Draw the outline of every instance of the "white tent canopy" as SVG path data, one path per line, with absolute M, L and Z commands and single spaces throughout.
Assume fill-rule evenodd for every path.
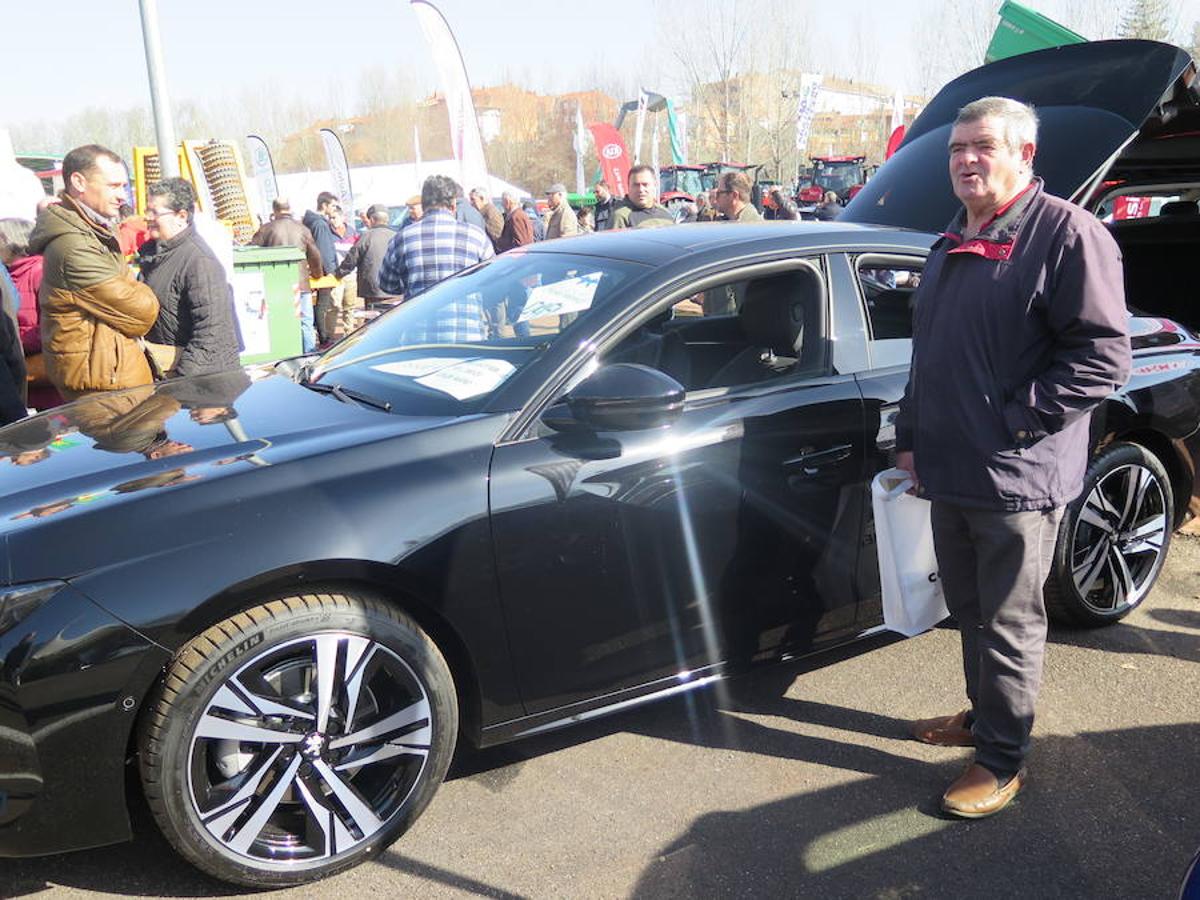
M 403 205 L 408 198 L 419 193 L 424 179 L 433 174 L 444 174 L 459 181 L 459 162 L 452 160 L 422 162 L 419 166 L 415 163 L 382 165 L 351 168 L 350 175 L 356 206 L 362 210 L 375 202 L 394 206 Z M 316 197 L 321 191 L 333 191 L 334 180 L 328 170 L 277 175 L 279 195 L 288 199 L 296 212 L 315 207 Z M 521 197 L 530 197 L 529 192 L 489 174 L 487 188 L 492 197 L 497 197 L 508 190 Z M 465 191 L 469 191 L 477 185 L 463 185 Z M 257 191 L 251 191 L 253 202 L 257 200 Z M 269 216 L 270 210 L 265 210 L 264 219 Z

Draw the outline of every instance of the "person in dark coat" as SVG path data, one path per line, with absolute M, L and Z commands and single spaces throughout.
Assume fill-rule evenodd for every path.
M 815 209 L 815 218 L 819 221 L 831 221 L 837 219 L 841 212 L 842 208 L 838 200 L 838 195 L 833 191 L 826 191 L 823 196 L 823 200 Z
M 912 723 L 912 735 L 926 744 L 976 748 L 972 763 L 942 796 L 942 810 L 972 820 L 1001 811 L 1023 787 L 1048 628 L 1042 587 L 1051 568 L 1062 511 L 1082 490 L 1089 459 L 1090 412 L 1129 378 L 1131 354 L 1119 247 L 1101 222 L 1083 207 L 1045 193 L 1041 179 L 1033 176 L 1038 124 L 1033 108 L 1007 97 L 984 97 L 961 108 L 949 136 L 949 178 L 962 207 L 930 251 L 914 300 L 913 363 L 895 422 L 896 466 L 908 472 L 916 489 L 931 501 L 932 536 L 946 602 L 959 627 L 968 709 Z M 1055 794 L 1087 789 L 1080 784 L 1051 786 Z
M 160 304 L 159 317 L 145 337 L 162 374 L 183 376 L 212 373 L 238 368 L 241 343 L 230 289 L 220 263 L 191 224 L 195 211 L 195 192 L 186 179 L 167 178 L 154 184 L 149 188 L 146 211 L 152 240 L 144 246 L 139 257 L 142 280 L 152 289 Z
M 0 425 L 8 424 L 26 416 L 25 398 L 26 382 L 26 369 L 24 355 L 15 318 L 6 313 L 0 313 Z M 16 289 L 4 266 L 0 262 L 0 293 L 4 294 L 5 304 L 11 303 L 14 308 L 17 302 Z
M 317 199 L 317 211 L 306 210 L 301 223 L 309 230 L 319 251 L 322 269 L 325 274 L 332 274 L 337 267 L 336 238 L 329 221 L 329 216 L 334 209 L 340 208 L 336 196 L 329 192 L 321 192 Z M 316 287 L 316 307 L 314 317 L 318 339 L 323 345 L 333 340 L 335 327 L 334 319 L 333 282 L 325 286 Z
M 607 181 L 601 180 L 594 187 L 596 202 L 593 210 L 594 216 L 594 231 L 598 232 L 610 229 L 615 208 L 618 201 L 614 197 Z
M 350 248 L 333 273 L 339 279 L 345 278 L 351 271 L 357 271 L 357 294 L 368 306 L 383 301 L 390 301 L 398 299 L 383 290 L 379 284 L 379 271 L 388 246 L 396 231 L 388 226 L 390 215 L 387 205 L 373 204 L 367 211 L 368 230 Z

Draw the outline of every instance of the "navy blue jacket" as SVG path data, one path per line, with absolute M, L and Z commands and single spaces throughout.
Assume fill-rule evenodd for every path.
M 1103 224 L 1080 207 L 1044 193 L 1039 178 L 997 215 L 973 238 L 963 241 L 964 209 L 930 252 L 914 302 L 913 361 L 908 385 L 896 420 L 897 450 L 912 450 L 917 473 L 928 498 L 972 506 L 1013 511 L 1045 509 L 1065 505 L 1080 493 L 1088 457 L 1090 411 L 1128 379 L 1131 359 L 1120 250 Z
M 325 217 L 309 209 L 304 215 L 302 222 L 311 232 L 320 254 L 323 269 L 325 273 L 333 273 L 337 266 L 337 259 L 335 245 L 336 240 L 328 221 Z

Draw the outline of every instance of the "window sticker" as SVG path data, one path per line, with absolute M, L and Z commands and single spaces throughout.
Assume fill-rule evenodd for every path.
M 603 272 L 595 272 L 588 274 L 533 288 L 530 292 L 517 322 L 524 322 L 543 317 L 581 311 L 590 307 Z
M 416 379 L 417 383 L 425 387 L 445 393 L 459 400 L 466 400 L 492 391 L 515 371 L 515 365 L 504 360 L 478 358 L 459 362 L 455 365 L 444 367 L 432 373 Z
M 463 357 L 453 357 L 451 358 L 423 358 L 384 363 L 372 366 L 374 370 L 393 375 L 416 378 L 431 374 L 441 369 L 464 362 Z

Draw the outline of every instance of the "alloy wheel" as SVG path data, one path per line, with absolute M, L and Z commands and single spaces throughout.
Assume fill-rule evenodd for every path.
M 421 682 L 401 657 L 375 640 L 345 632 L 328 632 L 288 641 L 259 653 L 224 678 L 194 725 L 190 742 L 188 781 L 191 808 L 209 835 L 225 852 L 265 863 L 315 862 L 348 852 L 370 841 L 396 815 L 419 782 L 429 757 L 434 723 L 431 705 Z
M 1152 586 L 1161 563 L 1169 529 L 1163 485 L 1152 471 L 1139 464 L 1126 464 L 1114 468 L 1097 482 L 1080 508 L 1073 535 L 1071 554 L 1071 572 L 1080 599 L 1089 609 L 1101 614 L 1110 614 L 1138 605 Z

